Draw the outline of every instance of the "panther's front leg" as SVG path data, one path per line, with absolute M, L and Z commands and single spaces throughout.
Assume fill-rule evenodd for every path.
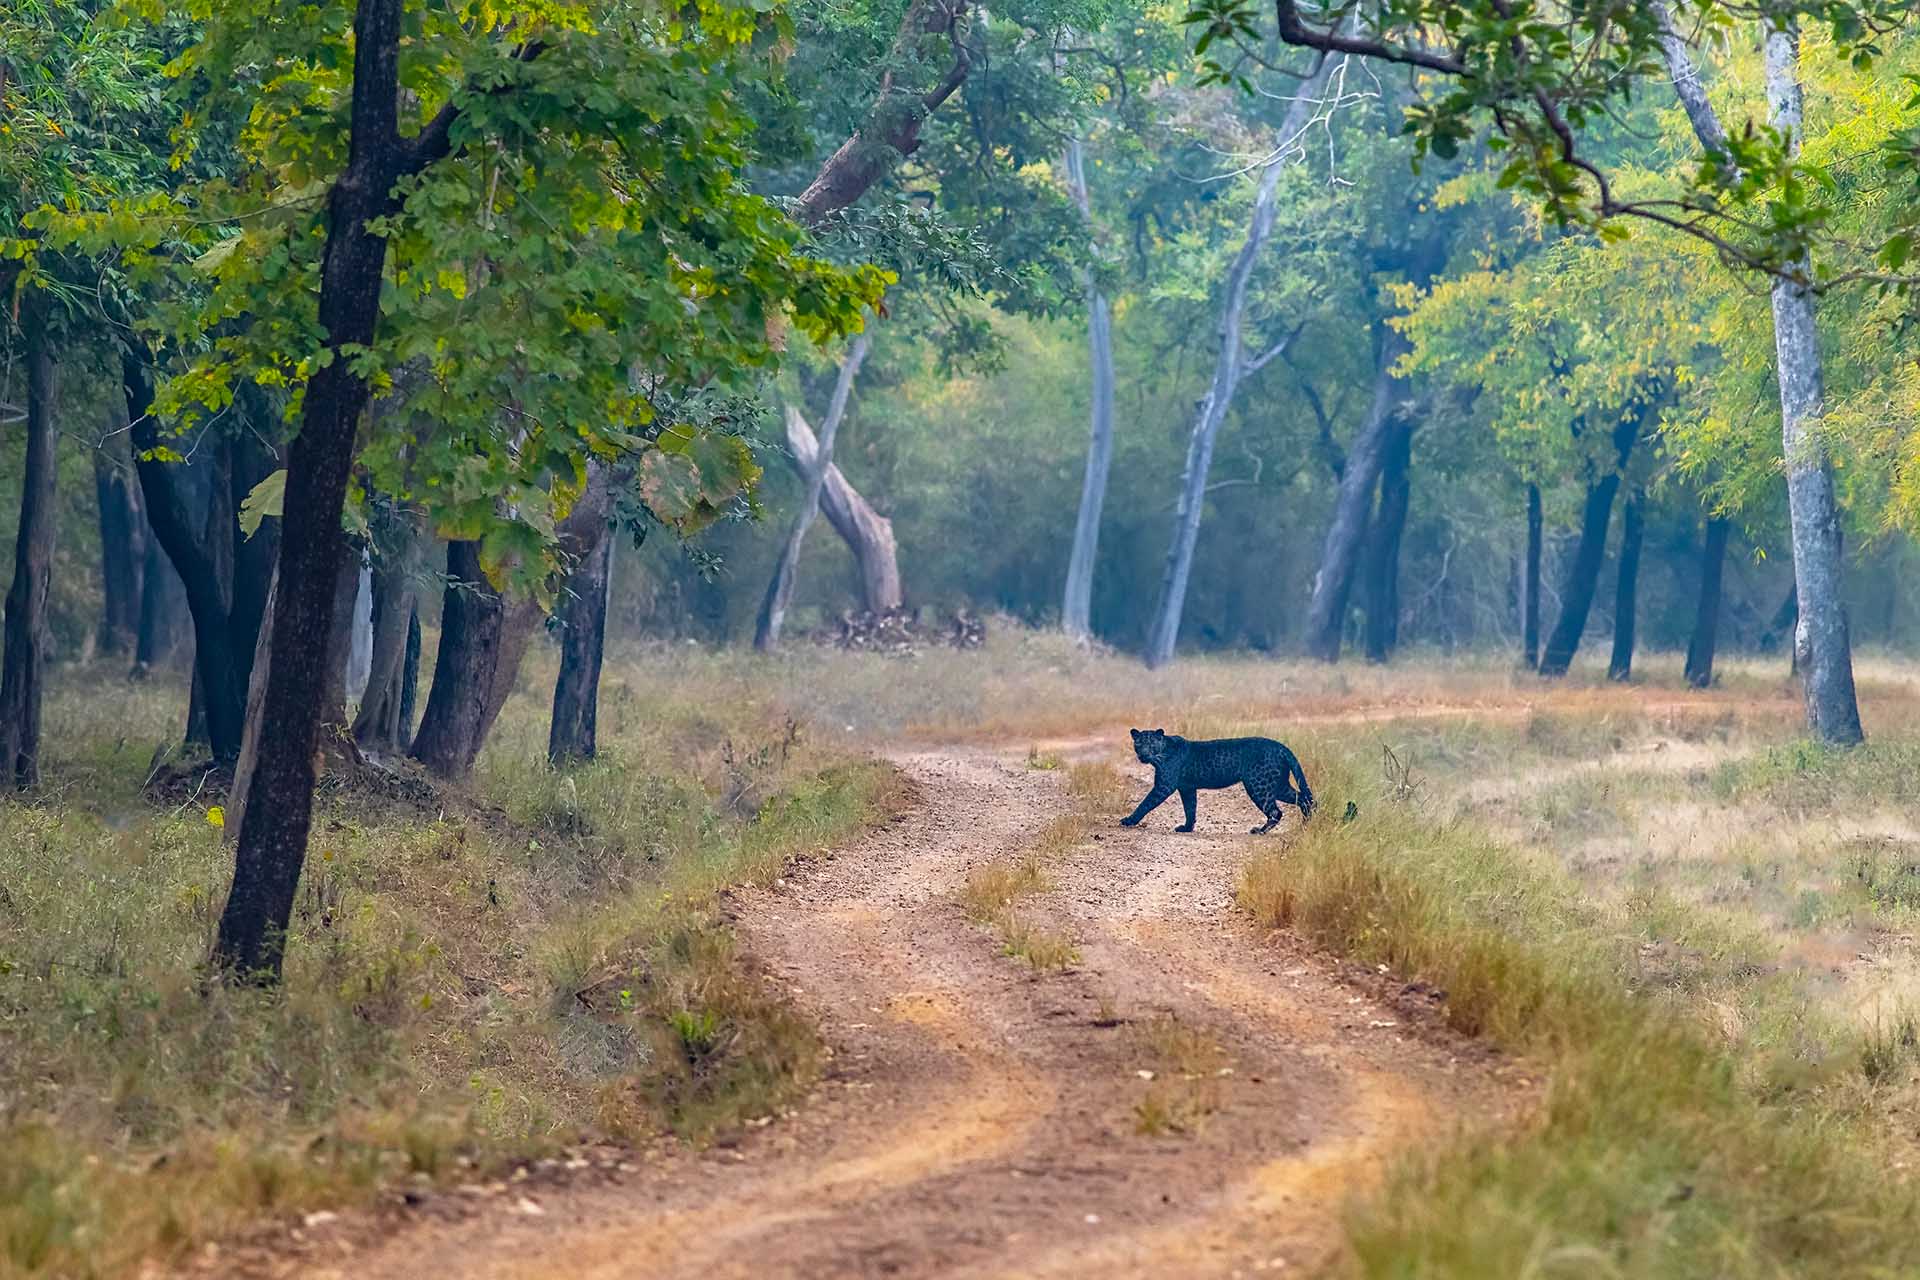
M 1127 827 L 1137 826 L 1145 816 L 1162 803 L 1173 793 L 1173 789 L 1161 783 L 1156 772 L 1155 784 L 1134 812 L 1122 821 L 1121 825 Z
M 1190 787 L 1180 789 L 1179 794 L 1184 808 L 1185 820 L 1184 824 L 1176 828 L 1177 832 L 1192 832 L 1195 828 L 1197 805 L 1197 789 Z

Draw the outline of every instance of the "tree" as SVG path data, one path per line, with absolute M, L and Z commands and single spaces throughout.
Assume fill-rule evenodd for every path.
M 548 760 L 555 767 L 593 758 L 597 755 L 597 693 L 601 670 L 614 538 L 600 535 L 593 548 L 579 563 L 567 580 L 566 597 L 556 616 L 561 628 L 561 655 L 550 720 Z
M 1086 466 L 1077 514 L 1062 606 L 1062 626 L 1070 636 L 1083 639 L 1090 637 L 1092 585 L 1098 550 L 1099 532 L 1113 451 L 1114 378 L 1110 303 L 1091 267 L 1084 273 L 1091 363 L 1091 421 Z M 1083 217 L 1091 224 L 1091 203 L 1085 172 L 1082 140 L 1076 136 L 1067 145 L 1064 166 L 1069 187 Z
M 744 446 L 656 420 L 653 407 L 668 389 L 733 378 L 772 364 L 782 328 L 793 321 L 821 340 L 847 327 L 884 284 L 879 272 L 837 270 L 799 253 L 792 224 L 738 188 L 740 115 L 729 107 L 729 68 L 760 30 L 749 8 L 714 10 L 684 26 L 612 2 L 586 11 L 506 6 L 473 23 L 464 6 L 365 0 L 351 14 L 195 1 L 185 7 L 201 35 L 179 62 L 202 119 L 229 94 L 253 117 L 244 172 L 234 181 L 151 198 L 138 211 L 197 215 L 157 229 L 130 206 L 76 222 L 69 235 L 115 240 L 153 276 L 177 270 L 181 256 L 163 236 L 198 235 L 205 249 L 189 266 L 211 283 L 160 332 L 178 342 L 177 369 L 155 396 L 159 415 L 187 422 L 229 403 L 236 384 L 289 385 L 297 431 L 291 443 L 263 716 L 275 729 L 262 740 L 248 804 L 214 959 L 239 976 L 275 978 L 310 821 L 316 735 L 326 699 L 325 662 L 343 541 L 341 519 L 356 462 L 376 487 L 406 501 L 421 486 L 440 531 L 473 545 L 479 571 L 535 585 L 546 582 L 553 517 L 580 493 L 589 456 L 645 455 L 662 502 L 704 507 L 729 500 L 754 474 Z M 401 403 L 356 439 L 374 387 L 414 360 L 430 360 L 435 376 L 396 390 Z M 267 88 L 235 71 L 271 50 L 284 70 Z M 196 352 L 183 339 L 212 332 L 218 336 Z
M 4 653 L 0 657 L 0 766 L 18 787 L 37 784 L 47 622 L 46 614 L 54 535 L 56 378 L 47 304 L 43 299 L 24 309 L 22 323 L 27 385 L 27 438 L 19 528 L 17 532 L 13 579 L 5 600 Z
M 1144 657 L 1151 668 L 1171 660 L 1178 638 L 1215 443 L 1241 379 L 1283 353 L 1298 332 L 1298 328 L 1273 347 L 1250 358 L 1243 349 L 1245 314 L 1250 283 L 1274 225 L 1279 184 L 1288 160 L 1301 154 L 1301 140 L 1315 111 L 1325 105 L 1313 96 L 1324 80 L 1325 59 L 1317 59 L 1274 134 L 1262 163 L 1246 232 L 1220 286 L 1216 353 L 1212 378 L 1195 412 L 1155 617 Z

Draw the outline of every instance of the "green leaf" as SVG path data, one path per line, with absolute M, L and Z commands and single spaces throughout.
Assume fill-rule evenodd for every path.
M 258 530 L 263 519 L 269 516 L 277 518 L 283 515 L 287 475 L 285 467 L 276 470 L 257 484 L 243 500 L 238 516 L 238 521 L 244 536 L 250 539 Z

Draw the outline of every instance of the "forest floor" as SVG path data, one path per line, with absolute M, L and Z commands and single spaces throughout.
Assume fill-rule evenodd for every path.
M 1295 1274 L 1861 1277 L 1919 1273 L 1920 1123 L 1920 667 L 1871 657 L 1858 665 L 1869 745 L 1838 753 L 1804 741 L 1796 688 L 1774 661 L 1730 661 L 1712 690 L 1687 689 L 1670 655 L 1651 655 L 1624 687 L 1586 668 L 1548 684 L 1497 661 L 1415 655 L 1386 669 L 1233 658 L 1186 660 L 1147 678 L 1132 660 L 1003 626 L 981 651 L 878 656 L 799 647 L 771 658 L 666 645 L 611 659 L 602 686 L 600 763 L 560 775 L 543 765 L 545 669 L 537 656 L 472 781 L 421 808 L 340 790 L 325 793 L 281 996 L 206 991 L 196 973 L 228 857 L 202 795 L 142 801 L 139 788 L 179 707 L 152 691 L 107 697 L 83 674 L 56 687 L 50 786 L 0 815 L 0 1276 L 294 1276 Z M 1300 752 L 1325 813 L 1254 839 L 1252 808 L 1234 791 L 1203 796 L 1198 834 L 1176 834 L 1177 804 L 1120 830 L 1148 775 L 1126 749 L 1127 726 L 1279 736 Z
M 1339 1205 L 1377 1181 L 1390 1159 L 1500 1118 L 1529 1094 L 1517 1066 L 1444 1027 L 1428 994 L 1369 971 L 1354 975 L 1283 935 L 1264 936 L 1234 910 L 1232 893 L 1253 811 L 1239 796 L 1210 796 L 1195 835 L 1174 834 L 1167 813 L 1133 831 L 1110 828 L 1120 798 L 1101 785 L 1099 826 L 1037 868 L 1040 882 L 1018 901 L 1020 937 L 1044 930 L 1072 940 L 1060 966 L 1037 969 L 964 909 L 969 887 L 998 865 L 1022 863 L 1048 822 L 1081 807 L 1062 767 L 1035 768 L 1024 745 L 907 750 L 893 757 L 917 796 L 901 821 L 735 901 L 734 924 L 759 962 L 825 1033 L 833 1061 L 813 1099 L 721 1148 L 658 1159 L 619 1185 L 466 1198 L 357 1250 L 346 1222 L 335 1239 L 309 1232 L 305 1256 L 282 1260 L 285 1271 L 322 1277 L 549 1276 L 1226 1275 L 1319 1264 L 1339 1248 Z M 1060 757 L 1109 759 L 1113 742 L 1071 744 Z

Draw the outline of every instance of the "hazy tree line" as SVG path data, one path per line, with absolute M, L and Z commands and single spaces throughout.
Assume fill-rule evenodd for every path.
M 1885 91 L 1916 59 L 1902 4 L 1625 3 L 1516 14 L 1500 0 L 1262 8 L 1210 0 L 1184 16 L 1107 4 L 714 7 L 694 17 L 616 1 L 467 8 L 377 0 L 290 14 L 267 1 L 121 9 L 87 0 L 50 0 L 0 17 L 0 284 L 8 301 L 3 399 L 14 555 L 0 663 L 0 746 L 17 785 L 38 782 L 47 663 L 191 664 L 182 735 L 229 776 L 237 871 L 213 959 L 235 973 L 277 973 L 322 760 L 382 768 L 404 756 L 445 779 L 470 771 L 533 644 L 560 645 L 550 759 L 591 757 L 607 629 L 777 647 L 799 613 L 901 606 L 1003 610 L 1166 660 L 1182 645 L 1388 660 L 1407 645 L 1505 650 L 1550 677 L 1610 632 L 1610 674 L 1627 679 L 1637 647 L 1685 647 L 1696 684 L 1725 644 L 1790 651 L 1819 736 L 1855 742 L 1852 645 L 1905 635 L 1916 449 L 1908 312 L 1920 141 L 1914 106 Z

